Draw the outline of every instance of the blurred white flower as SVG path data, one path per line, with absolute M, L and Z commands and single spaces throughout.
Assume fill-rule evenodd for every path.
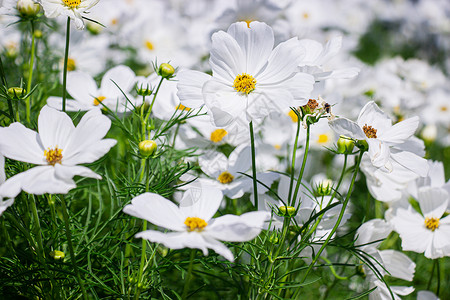
M 34 1 L 42 5 L 46 17 L 50 18 L 54 18 L 59 16 L 64 15 L 71 18 L 75 23 L 77 29 L 81 30 L 85 27 L 82 14 L 84 13 L 88 13 L 88 10 L 97 4 L 100 0 L 36 0 Z
M 237 242 L 242 242 L 251 240 L 259 234 L 265 221 L 270 217 L 270 213 L 261 211 L 245 213 L 240 216 L 232 215 L 225 215 L 214 219 L 212 218 L 221 204 L 223 196 L 219 189 L 207 187 L 187 189 L 179 206 L 157 194 L 151 193 L 146 193 L 134 198 L 130 204 L 124 207 L 123 211 L 128 214 L 148 221 L 156 225 L 172 231 L 167 233 L 154 230 L 149 230 L 138 233 L 135 237 L 146 239 L 153 242 L 160 243 L 171 249 L 194 248 L 201 249 L 204 255 L 208 255 L 208 249 L 212 249 L 230 261 L 234 261 L 234 255 L 226 246 L 218 241 Z
M 28 193 L 40 195 L 45 193 L 58 194 L 65 194 L 77 186 L 73 179 L 75 175 L 100 179 L 102 177 L 86 167 L 78 164 L 92 163 L 104 155 L 116 144 L 116 140 L 103 138 L 110 128 L 111 122 L 107 117 L 102 115 L 99 109 L 91 110 L 82 117 L 77 127 L 74 126 L 72 120 L 66 113 L 60 112 L 45 105 L 40 112 L 38 123 L 38 133 L 25 127 L 20 123 L 16 122 L 5 128 L 0 128 L 0 152 L 6 157 L 16 160 L 38 165 L 26 171 L 13 176 L 0 186 L 0 196 L 11 198 L 15 197 L 22 190 Z
M 124 93 L 130 101 L 134 100 L 132 96 L 128 94 L 133 88 L 136 80 L 134 72 L 128 67 L 120 65 L 113 68 L 106 72 L 102 79 L 100 88 L 98 88 L 96 82 L 89 74 L 79 71 L 73 71 L 68 74 L 67 91 L 75 100 L 66 99 L 66 111 L 83 111 L 104 107 L 100 104 L 103 104 L 114 112 L 123 113 L 133 109 L 133 107 L 124 96 Z M 58 97 L 50 97 L 46 100 L 48 105 L 56 109 L 60 110 L 62 106 L 62 98 Z
M 4 183 L 6 179 L 5 170 L 4 171 L 5 160 L 4 156 L 0 154 L 0 185 Z M 13 204 L 14 200 L 15 199 L 10 199 L 6 201 L 3 201 L 1 195 L 0 198 L 0 217 L 4 211 L 10 206 Z
M 331 128 L 339 134 L 359 140 L 365 140 L 368 145 L 368 154 L 372 163 L 375 167 L 387 172 L 392 172 L 393 168 L 392 160 L 421 176 L 426 176 L 428 172 L 428 165 L 425 159 L 415 154 L 412 150 L 417 147 L 417 143 L 411 140 L 419 124 L 419 117 L 414 117 L 410 118 L 393 125 L 391 119 L 372 101 L 364 106 L 360 113 L 356 123 L 346 118 L 338 118 L 329 122 Z
M 450 256 L 450 216 L 442 217 L 447 207 L 449 199 L 449 195 L 444 189 L 428 187 L 422 187 L 418 193 L 418 200 L 422 214 L 417 213 L 410 205 L 408 208 L 399 207 L 396 211 L 394 216 L 391 221 L 395 229 L 399 234 L 402 241 L 402 249 L 405 251 L 413 251 L 419 253 L 424 253 L 425 257 L 433 259 L 446 256 Z

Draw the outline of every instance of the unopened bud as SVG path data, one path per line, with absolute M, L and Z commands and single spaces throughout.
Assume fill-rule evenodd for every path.
M 33 17 L 37 15 L 39 13 L 40 9 L 40 5 L 36 3 L 32 0 L 19 0 L 17 1 L 17 5 L 16 7 L 21 16 L 26 17 Z
M 65 256 L 64 252 L 56 250 L 54 250 L 49 253 L 52 258 L 56 260 L 59 260 L 64 258 Z
M 35 30 L 34 33 L 35 38 L 39 38 L 38 39 L 42 38 L 43 34 L 41 30 Z
M 148 83 L 147 85 L 141 84 L 141 85 L 136 87 L 137 94 L 141 96 L 150 96 L 153 92 L 150 85 Z
M 341 135 L 337 142 L 337 149 L 339 153 L 344 154 L 351 154 L 353 150 L 354 146 L 354 142 L 353 140 L 349 138 Z
M 290 217 L 294 216 L 296 211 L 295 207 L 289 206 L 280 206 L 279 209 L 280 214 L 286 217 Z
M 151 140 L 144 140 L 139 143 L 139 149 L 140 153 L 144 156 L 150 156 L 154 154 L 157 148 L 157 144 L 155 141 Z
M 14 99 L 20 99 L 24 96 L 26 95 L 26 90 L 22 88 L 18 87 L 12 87 L 7 90 L 8 97 L 9 96 Z
M 326 196 L 330 195 L 332 191 L 333 181 L 329 179 L 326 179 L 321 182 L 320 182 L 316 188 L 316 192 L 315 190 L 317 196 Z
M 272 234 L 269 238 L 269 242 L 273 244 L 278 244 L 279 240 L 277 234 Z
M 174 76 L 173 75 L 175 71 L 174 67 L 171 65 L 167 63 L 163 63 L 159 66 L 158 73 L 162 78 L 169 79 Z
M 90 22 L 86 25 L 86 29 L 93 35 L 97 35 L 101 33 L 103 29 L 104 28 L 100 25 L 94 22 Z

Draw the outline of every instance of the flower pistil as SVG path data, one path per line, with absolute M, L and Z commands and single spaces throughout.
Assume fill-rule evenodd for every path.
M 435 231 L 439 226 L 439 218 L 435 218 L 431 217 L 432 218 L 427 217 L 424 222 L 427 229 L 432 230 L 430 231 Z
M 191 231 L 201 232 L 208 224 L 203 219 L 196 217 L 187 217 L 184 223 L 188 228 L 188 231 L 193 232 Z
M 372 126 L 368 126 L 366 123 L 363 127 L 363 130 L 365 134 L 368 138 L 377 138 L 377 129 L 373 128 Z
M 248 94 L 254 90 L 255 89 L 256 81 L 253 76 L 250 75 L 245 73 L 243 73 L 235 77 L 233 86 L 236 91 Z
M 77 7 L 81 4 L 81 0 L 63 0 L 64 4 L 69 7 L 72 8 L 79 8 Z
M 218 181 L 223 184 L 227 184 L 233 181 L 234 180 L 234 176 L 227 171 L 223 171 L 218 177 Z
M 54 149 L 52 148 L 48 148 L 48 150 L 44 150 L 44 155 L 49 165 L 53 165 L 53 166 L 57 163 L 61 163 L 63 157 L 62 154 L 62 149 L 59 149 L 57 145 Z

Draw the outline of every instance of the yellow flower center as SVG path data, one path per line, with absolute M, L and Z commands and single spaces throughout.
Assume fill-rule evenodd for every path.
M 44 155 L 49 165 L 53 165 L 53 166 L 57 163 L 61 163 L 62 157 L 63 159 L 62 153 L 62 149 L 59 149 L 57 145 L 53 150 L 53 148 L 49 148 L 46 150 L 44 150 Z
M 281 145 L 279 144 L 275 144 L 274 147 L 276 150 L 280 150 L 281 149 Z
M 67 69 L 68 71 L 72 71 L 76 70 L 76 61 L 74 59 L 70 58 L 68 58 L 67 65 Z
M 93 102 L 94 105 L 97 106 L 103 101 L 107 98 L 104 96 L 98 96 L 100 97 L 96 97 Z
M 424 222 L 427 229 L 432 230 L 430 231 L 435 231 L 439 226 L 439 218 L 435 218 L 431 217 L 433 218 L 426 218 Z
M 179 104 L 176 108 L 176 110 L 188 111 L 192 109 L 188 107 L 183 106 L 185 105 Z
M 249 19 L 244 19 L 246 20 L 242 20 L 242 21 L 247 23 L 247 27 L 250 28 L 250 23 L 254 21 L 255 20 Z
M 146 48 L 151 51 L 154 50 L 154 46 L 153 43 L 148 40 L 145 42 L 145 44 Z
M 225 171 L 218 176 L 218 181 L 223 184 L 227 184 L 233 181 L 234 180 L 234 176 L 227 171 Z
M 222 139 L 229 133 L 226 130 L 222 129 L 216 129 L 211 133 L 210 140 L 215 143 L 222 141 Z
M 322 144 L 324 144 L 328 142 L 329 140 L 329 138 L 327 134 L 320 134 L 318 138 L 317 143 Z
M 377 129 L 373 128 L 372 126 L 368 126 L 366 123 L 363 127 L 363 130 L 365 134 L 368 138 L 377 138 L 376 132 L 377 134 Z
M 184 223 L 188 228 L 188 231 L 192 232 L 193 231 L 201 232 L 208 224 L 203 219 L 196 217 L 187 217 Z
M 444 112 L 448 110 L 448 107 L 446 106 L 441 106 L 440 109 L 443 113 Z
M 64 4 L 69 7 L 72 8 L 76 8 L 80 5 L 82 1 L 80 0 L 63 0 Z
M 302 17 L 305 19 L 309 19 L 309 14 L 305 12 L 306 13 L 303 13 Z
M 253 76 L 252 76 L 248 74 L 244 73 L 239 75 L 235 78 L 233 86 L 236 91 L 248 94 L 254 90 L 255 89 L 256 81 Z
M 292 120 L 293 123 L 297 123 L 298 121 L 298 117 L 296 113 L 291 109 L 288 114 L 288 115 Z

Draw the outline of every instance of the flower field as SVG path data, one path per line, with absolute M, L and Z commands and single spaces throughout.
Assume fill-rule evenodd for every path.
M 450 56 L 450 4 L 445 0 L 306 1 L 244 0 L 0 0 L 0 299 L 450 299 Z

